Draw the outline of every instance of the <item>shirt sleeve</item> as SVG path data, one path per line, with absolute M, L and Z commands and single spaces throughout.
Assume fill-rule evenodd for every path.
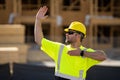
M 56 60 L 56 56 L 57 57 L 60 45 L 60 43 L 51 41 L 47 39 L 43 38 L 42 41 L 41 45 L 42 43 L 41 50 L 44 51 L 47 55 L 48 53 L 48 57 L 49 56 L 54 60 Z
M 94 59 L 88 58 L 87 59 L 87 67 L 88 69 L 93 66 L 101 62 L 97 60 Z M 94 52 L 96 51 L 94 49 L 88 48 L 87 51 L 90 52 Z M 95 54 L 96 54 L 97 53 L 95 53 Z

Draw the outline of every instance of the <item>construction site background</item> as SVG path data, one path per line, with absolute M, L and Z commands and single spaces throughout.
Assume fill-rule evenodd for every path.
M 65 37 L 64 32 L 64 28 L 68 27 L 71 22 L 76 20 L 81 22 L 84 23 L 87 29 L 87 39 L 86 37 L 83 43 L 84 46 L 89 47 L 96 49 L 101 49 L 105 51 L 107 55 L 109 60 L 120 60 L 120 9 L 120 0 L 0 0 L 0 63 L 11 63 L 15 62 L 20 63 L 26 63 L 39 64 L 42 62 L 52 62 L 52 60 L 45 54 L 40 50 L 38 45 L 34 42 L 34 28 L 35 16 L 40 7 L 45 5 L 48 6 L 49 10 L 48 9 L 47 15 L 49 16 L 46 20 L 42 22 L 43 27 L 43 31 L 46 38 L 54 41 L 63 42 L 64 44 Z

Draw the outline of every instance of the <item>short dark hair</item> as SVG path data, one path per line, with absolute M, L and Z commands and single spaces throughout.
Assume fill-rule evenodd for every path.
M 82 42 L 84 38 L 85 35 L 82 33 L 81 32 L 81 36 L 80 41 Z
M 84 38 L 85 35 L 81 32 L 77 31 L 76 32 L 81 35 L 80 42 L 82 42 Z

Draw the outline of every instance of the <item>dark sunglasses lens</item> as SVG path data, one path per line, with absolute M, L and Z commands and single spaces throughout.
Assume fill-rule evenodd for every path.
M 70 31 L 67 33 L 70 35 L 75 33 L 71 31 Z

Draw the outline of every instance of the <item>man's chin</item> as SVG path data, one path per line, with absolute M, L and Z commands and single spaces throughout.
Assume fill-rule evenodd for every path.
M 67 40 L 65 40 L 66 45 L 67 44 L 70 44 L 71 42 Z

